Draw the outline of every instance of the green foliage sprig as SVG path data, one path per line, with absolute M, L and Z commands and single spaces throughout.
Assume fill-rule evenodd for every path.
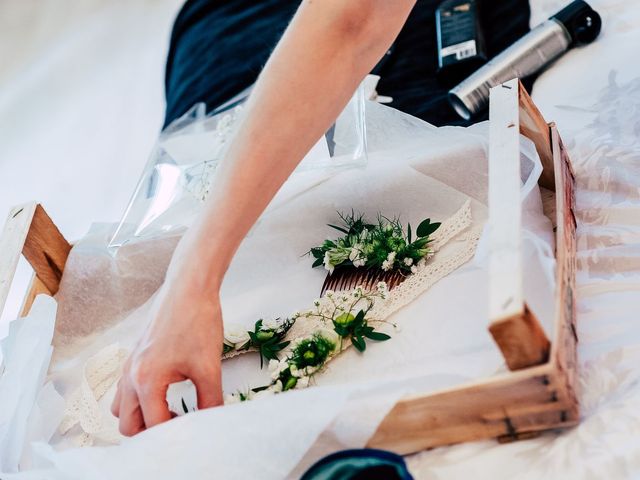
M 429 218 L 422 221 L 415 231 L 415 239 L 409 223 L 405 232 L 398 218 L 390 219 L 379 214 L 376 223 L 371 223 L 362 215 L 352 211 L 350 215 L 338 214 L 341 221 L 339 225 L 327 225 L 344 235 L 336 240 L 327 239 L 319 246 L 313 248 L 308 252 L 314 259 L 313 268 L 323 265 L 331 273 L 337 268 L 347 266 L 383 269 L 385 271 L 393 270 L 408 274 L 416 271 L 417 265 L 432 253 L 428 246 L 431 241 L 430 236 L 441 226 L 439 222 L 432 222 Z

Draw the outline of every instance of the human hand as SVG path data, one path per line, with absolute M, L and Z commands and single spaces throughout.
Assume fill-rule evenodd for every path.
M 165 398 L 169 384 L 189 379 L 196 385 L 199 409 L 217 406 L 223 404 L 221 386 L 221 359 L 223 340 L 221 308 L 218 295 L 205 295 L 183 283 L 166 281 L 159 291 L 150 308 L 151 322 L 125 364 L 111 408 L 112 413 L 119 418 L 119 429 L 122 434 L 131 436 L 172 418 Z

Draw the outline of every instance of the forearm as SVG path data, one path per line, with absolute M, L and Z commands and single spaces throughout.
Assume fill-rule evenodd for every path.
M 413 5 L 413 0 L 305 0 L 264 69 L 248 102 L 245 119 L 217 173 L 210 197 L 199 220 L 190 230 L 181 243 L 171 271 L 178 275 L 189 275 L 196 288 L 206 291 L 217 289 L 226 269 L 241 241 L 285 181 L 311 147 L 329 127 L 347 103 L 360 82 L 387 50 L 400 30 Z

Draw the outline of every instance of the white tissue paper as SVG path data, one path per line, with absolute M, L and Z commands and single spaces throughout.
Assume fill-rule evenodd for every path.
M 41 295 L 36 298 L 29 316 L 11 322 L 8 336 L 3 340 L 1 346 L 4 358 L 4 368 L 0 377 L 0 472 L 14 472 L 32 467 L 31 443 L 35 441 L 49 442 L 62 417 L 64 403 L 63 399 L 45 379 L 52 352 L 51 342 L 53 336 L 57 304 L 53 298 Z

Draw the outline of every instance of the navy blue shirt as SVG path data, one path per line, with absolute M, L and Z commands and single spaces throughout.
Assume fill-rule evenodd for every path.
M 167 63 L 165 84 L 167 104 L 165 126 L 183 114 L 197 102 L 205 102 L 209 112 L 253 84 L 295 12 L 301 0 L 187 0 L 175 21 Z M 392 106 L 436 125 L 465 125 L 449 105 L 446 98 L 447 88 L 438 83 L 436 78 L 437 60 L 435 11 L 441 0 L 417 0 L 415 7 L 394 44 L 392 52 L 376 67 L 375 72 L 382 77 L 378 87 L 378 94 L 393 97 Z M 481 24 L 484 32 L 488 57 L 493 57 L 529 31 L 530 10 L 528 0 L 480 0 Z

